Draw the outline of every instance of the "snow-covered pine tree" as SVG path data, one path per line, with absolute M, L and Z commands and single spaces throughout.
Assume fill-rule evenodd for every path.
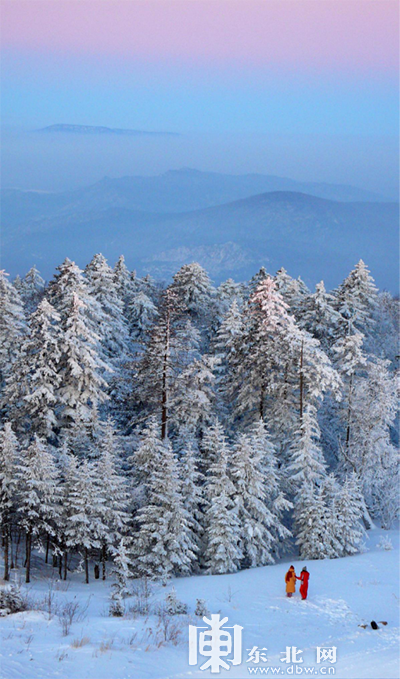
M 357 380 L 352 394 L 351 409 L 351 428 L 348 445 L 342 448 L 342 464 L 345 470 L 357 473 L 367 506 L 372 515 L 381 518 L 387 528 L 397 518 L 399 510 L 398 484 L 399 480 L 399 452 L 391 440 L 391 429 L 395 422 L 398 412 L 396 376 L 389 372 L 389 361 L 375 358 L 369 360 L 366 367 L 366 374 Z
M 85 274 L 88 281 L 92 296 L 99 304 L 103 312 L 101 324 L 97 331 L 99 336 L 106 360 L 116 361 L 126 352 L 127 348 L 128 331 L 127 324 L 124 314 L 124 304 L 119 295 L 113 271 L 102 254 L 96 254 L 85 268 Z
M 112 573 L 115 579 L 115 580 L 112 586 L 112 599 L 117 602 L 121 602 L 129 593 L 128 581 L 132 576 L 131 570 L 132 564 L 125 542 L 125 540 L 122 536 L 114 550 L 114 557 Z
M 229 473 L 233 486 L 232 498 L 235 505 L 239 526 L 239 547 L 243 555 L 242 565 L 249 567 L 259 566 L 275 562 L 272 553 L 274 538 L 269 529 L 274 525 L 274 517 L 266 505 L 266 492 L 264 476 L 258 449 L 254 449 L 250 437 L 245 434 L 240 434 L 237 438 L 230 457 Z
M 26 449 L 22 447 L 18 471 L 18 506 L 19 522 L 26 534 L 26 582 L 30 583 L 31 556 L 32 548 L 35 541 L 42 536 L 55 536 L 60 512 L 59 505 L 58 472 L 54 457 L 49 448 L 38 436 L 34 435 L 32 442 Z
M 27 313 L 29 315 L 33 313 L 44 296 L 45 282 L 37 268 L 34 265 L 27 273 L 21 282 L 20 294 Z
M 321 485 L 322 482 L 326 475 L 326 465 L 323 454 L 319 444 L 320 435 L 320 431 L 317 419 L 317 415 L 315 407 L 308 405 L 304 411 L 302 420 L 291 448 L 291 459 L 286 471 L 290 480 L 290 484 L 296 496 L 300 495 L 299 499 L 301 502 L 301 490 L 305 484 L 312 485 Z
M 330 509 L 327 505 L 325 500 L 322 486 L 319 487 L 306 481 L 301 488 L 301 502 L 299 497 L 295 502 L 295 527 L 296 543 L 299 547 L 300 555 L 301 559 L 317 559 L 334 558 L 338 555 L 333 543 L 334 533 L 330 530 L 331 522 L 331 514 Z
M 12 528 L 13 516 L 16 510 L 17 502 L 17 492 L 18 486 L 17 469 L 19 449 L 18 442 L 10 423 L 6 422 L 3 428 L 0 432 L 0 519 L 2 534 L 2 540 L 4 551 L 4 581 L 10 580 L 10 546 L 12 535 Z
M 20 345 L 26 330 L 26 323 L 22 301 L 17 289 L 9 282 L 5 271 L 0 270 L 0 390 L 4 388 L 4 383 L 11 370 L 11 366 L 18 359 L 18 353 L 17 349 Z
M 99 500 L 99 506 L 102 526 L 104 526 L 104 531 L 101 537 L 102 547 L 101 559 L 103 571 L 102 576 L 104 581 L 106 574 L 106 566 L 107 552 L 112 550 L 120 541 L 128 520 L 127 506 L 128 502 L 128 495 L 125 477 L 121 474 L 119 454 L 119 444 L 112 419 L 108 418 L 105 423 L 99 425 L 100 433 L 98 449 L 100 457 L 95 462 L 95 474 L 96 494 Z
M 243 322 L 243 332 L 240 337 L 240 341 L 235 362 L 235 371 L 232 377 L 233 388 L 236 394 L 235 410 L 237 415 L 245 415 L 247 419 L 257 420 L 264 417 L 266 398 L 273 393 L 277 381 L 283 373 L 287 358 L 287 349 L 285 342 L 288 324 L 293 322 L 287 311 L 288 306 L 276 289 L 275 283 L 271 277 L 267 276 L 258 286 L 256 290 L 251 296 L 244 311 Z
M 363 260 L 360 260 L 344 281 L 340 285 L 335 292 L 335 306 L 337 310 L 341 315 L 343 319 L 340 325 L 338 336 L 342 336 L 355 333 L 358 331 L 364 333 L 368 325 L 373 324 L 372 314 L 377 302 L 377 289 L 368 269 Z
M 354 391 L 361 374 L 365 368 L 367 361 L 363 349 L 363 341 L 364 337 L 359 331 L 339 339 L 333 346 L 333 351 L 336 358 L 335 364 L 342 381 L 342 396 L 341 413 L 344 429 L 341 446 L 343 454 L 347 455 L 350 445 L 352 432 L 353 404 Z
M 245 297 L 248 299 L 254 294 L 260 283 L 264 281 L 269 275 L 263 265 L 259 270 L 250 280 L 247 286 Z
M 148 338 L 149 331 L 158 314 L 157 308 L 152 299 L 142 290 L 138 290 L 129 297 L 127 304 L 126 315 L 128 324 L 129 332 L 133 340 L 141 344 L 145 343 Z
M 80 464 L 74 455 L 70 454 L 67 461 L 65 476 L 63 507 L 64 505 L 63 537 L 66 549 L 78 549 L 83 556 L 85 569 L 85 582 L 89 584 L 89 554 L 91 549 L 99 549 L 101 545 L 101 537 L 105 531 L 105 527 L 101 520 L 102 514 L 102 500 L 99 496 L 95 476 L 93 464 L 84 459 Z
M 196 326 L 201 328 L 204 324 L 210 312 L 210 308 L 214 291 L 211 285 L 207 272 L 196 262 L 182 266 L 174 276 L 171 288 L 176 295 L 183 308 L 189 315 L 192 321 Z
M 146 494 L 145 501 L 137 513 L 136 520 L 139 527 L 133 546 L 133 558 L 135 571 L 140 576 L 165 581 L 174 575 L 190 573 L 197 549 L 192 539 L 190 522 L 187 512 L 184 508 L 176 460 L 169 442 L 163 438 L 162 444 L 157 449 L 159 453 L 156 467 L 149 474 L 146 484 Z
M 162 295 L 159 311 L 159 315 L 150 332 L 150 338 L 145 351 L 141 359 L 138 363 L 134 377 L 134 387 L 137 407 L 143 411 L 159 415 L 161 422 L 161 436 L 166 439 L 168 431 L 168 422 L 170 418 L 170 403 L 173 396 L 173 389 L 176 375 L 181 365 L 182 356 L 187 361 L 187 353 L 194 347 L 189 347 L 182 342 L 182 329 L 184 325 L 182 310 L 176 295 L 171 289 L 167 288 Z
M 29 319 L 28 331 L 22 343 L 18 360 L 14 363 L 6 384 L 4 400 L 6 404 L 5 408 L 18 430 L 24 433 L 28 432 L 31 437 L 34 432 L 40 437 L 49 440 L 54 439 L 57 422 L 55 411 L 58 400 L 57 392 L 60 385 L 61 378 L 58 372 L 60 357 L 60 330 L 59 326 L 60 316 L 46 299 L 42 299 L 37 308 Z
M 322 280 L 316 285 L 315 292 L 306 294 L 302 297 L 297 309 L 298 323 L 300 328 L 305 330 L 312 335 L 315 339 L 319 340 L 324 351 L 328 352 L 336 339 L 338 334 L 338 328 L 341 318 L 340 314 L 335 308 L 335 297 L 325 290 L 324 282 Z
M 291 461 L 287 468 L 287 472 L 294 495 L 294 530 L 301 557 L 312 559 L 334 558 L 338 555 L 339 549 L 336 536 L 337 530 L 333 517 L 331 502 L 327 498 L 327 483 L 326 464 L 319 444 L 320 432 L 316 417 L 316 411 L 314 407 L 308 405 L 303 416 L 301 425 L 291 449 Z
M 277 557 L 285 550 L 287 541 L 291 534 L 284 524 L 283 519 L 284 515 L 293 507 L 292 503 L 286 498 L 284 491 L 284 483 L 283 468 L 278 468 L 278 464 L 276 450 L 273 444 L 265 422 L 261 419 L 255 423 L 249 433 L 254 459 L 260 460 L 260 467 L 264 480 L 265 504 L 274 518 L 273 524 L 269 529 L 274 539 L 273 550 L 273 554 Z
M 228 465 L 229 447 L 220 424 L 217 420 L 209 431 L 204 441 L 207 452 L 207 469 L 204 490 L 205 511 L 204 518 L 204 539 L 205 545 L 203 560 L 208 573 L 219 574 L 234 572 L 239 569 L 243 554 L 239 546 L 240 534 L 240 525 L 237 513 L 237 508 L 232 499 L 234 492 L 234 486 L 228 475 Z
M 180 449 L 179 464 L 179 474 L 181 485 L 181 490 L 183 505 L 187 513 L 189 527 L 191 531 L 191 537 L 192 541 L 198 548 L 201 553 L 202 545 L 202 537 L 203 531 L 202 524 L 203 520 L 202 497 L 202 486 L 204 482 L 204 478 L 199 469 L 198 460 L 199 452 L 195 441 L 191 434 L 189 429 L 184 432 L 180 431 L 180 436 L 179 445 Z
M 120 255 L 114 267 L 113 272 L 113 278 L 116 288 L 118 294 L 120 298 L 124 305 L 124 309 L 126 310 L 126 305 L 131 294 L 133 288 L 132 283 L 131 274 L 126 265 L 124 256 Z
M 182 370 L 175 382 L 174 395 L 171 401 L 171 407 L 172 419 L 178 428 L 185 425 L 195 432 L 202 432 L 211 420 L 215 400 L 214 387 L 215 377 L 213 372 L 218 359 L 209 355 L 204 355 L 195 360 Z
M 360 551 L 360 547 L 365 536 L 365 530 L 362 522 L 365 512 L 365 505 L 363 495 L 357 474 L 353 472 L 352 474 L 347 475 L 335 501 L 335 512 L 337 523 L 337 539 L 341 547 L 340 556 L 345 556 L 354 554 Z
M 243 294 L 243 288 L 240 283 L 236 283 L 233 279 L 229 278 L 218 286 L 215 297 L 216 309 L 220 319 L 227 314 L 234 301 L 238 304 L 242 302 Z
M 63 324 L 70 311 L 73 295 L 75 295 L 83 302 L 85 306 L 84 310 L 85 322 L 96 335 L 104 319 L 104 313 L 99 302 L 94 297 L 91 293 L 87 280 L 83 277 L 83 271 L 72 261 L 66 258 L 63 263 L 55 268 L 58 272 L 53 278 L 48 287 L 46 293 L 46 297 L 59 314 Z
M 292 278 L 282 266 L 277 272 L 274 278 L 276 289 L 282 297 L 288 306 L 291 314 L 293 314 L 297 319 L 298 315 L 298 310 L 303 300 L 304 296 L 310 292 L 307 287 L 300 277 L 297 280 Z
M 216 365 L 216 387 L 219 395 L 222 401 L 222 408 L 224 419 L 229 417 L 231 403 L 235 398 L 235 393 L 236 381 L 234 378 L 239 371 L 239 366 L 237 362 L 240 358 L 241 337 L 243 330 L 243 318 L 236 299 L 235 299 L 224 317 L 218 329 L 214 342 L 214 351 L 218 361 Z
M 105 392 L 106 384 L 100 373 L 101 369 L 107 368 L 106 364 L 100 359 L 97 350 L 98 337 L 86 322 L 85 310 L 86 306 L 76 293 L 73 292 L 70 306 L 62 320 L 62 334 L 60 346 L 61 356 L 59 367 L 59 372 L 61 379 L 59 394 L 61 405 L 61 421 L 64 426 L 75 422 L 85 427 L 92 427 L 97 415 L 98 406 L 109 398 Z

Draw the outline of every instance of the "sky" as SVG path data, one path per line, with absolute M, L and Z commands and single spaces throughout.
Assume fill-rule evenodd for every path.
M 354 184 L 392 196 L 396 194 L 398 138 L 398 2 L 388 0 L 3 0 L 1 28 L 2 71 L 1 76 L 3 186 L 56 190 L 95 181 L 105 175 L 154 174 L 182 166 L 235 173 L 262 172 L 306 180 Z M 45 138 L 34 130 L 57 123 L 97 125 L 179 133 L 174 137 L 107 139 Z

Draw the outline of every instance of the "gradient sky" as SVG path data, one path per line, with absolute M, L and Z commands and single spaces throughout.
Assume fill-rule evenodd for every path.
M 155 144 L 132 146 L 131 165 L 121 152 L 121 171 L 118 173 L 118 153 L 95 149 L 99 174 L 153 173 L 184 164 L 212 170 L 259 171 L 307 179 L 348 182 L 393 193 L 396 185 L 398 118 L 398 5 L 396 0 L 122 0 L 3 0 L 2 7 L 2 125 L 32 129 L 60 122 L 175 131 L 184 135 L 174 143 L 159 140 L 159 153 Z M 34 181 L 32 172 L 24 175 L 23 145 L 4 133 L 3 182 L 25 184 Z M 57 152 L 53 160 L 44 152 L 43 182 L 56 162 Z M 39 146 L 26 143 L 27 167 L 32 165 Z M 63 145 L 59 152 L 64 159 L 75 154 Z M 96 179 L 95 167 L 88 169 L 87 180 Z M 83 168 L 78 180 L 86 179 Z

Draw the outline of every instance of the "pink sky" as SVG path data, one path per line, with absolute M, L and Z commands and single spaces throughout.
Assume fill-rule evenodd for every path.
M 304 67 L 395 72 L 398 64 L 398 3 L 394 0 L 224 0 L 144 0 L 2 0 L 2 47 L 25 51 L 86 53 L 144 59 L 208 63 L 214 61 L 220 64 L 236 62 L 263 67 L 273 66 Z

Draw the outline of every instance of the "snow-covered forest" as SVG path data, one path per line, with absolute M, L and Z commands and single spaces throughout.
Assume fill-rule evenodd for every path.
M 174 576 L 204 573 L 221 574 L 276 562 L 286 552 L 295 548 L 303 559 L 335 558 L 356 553 L 374 522 L 388 530 L 398 515 L 398 461 L 396 419 L 396 388 L 398 301 L 386 292 L 379 292 L 365 264 L 361 260 L 337 288 L 329 293 L 321 280 L 314 291 L 282 269 L 272 276 L 262 269 L 244 284 L 228 280 L 214 288 L 205 270 L 195 263 L 181 267 L 167 287 L 129 271 L 122 255 L 113 268 L 97 253 L 83 271 L 67 258 L 46 286 L 36 268 L 11 282 L 4 271 L 0 278 L 0 375 L 2 427 L 0 434 L 0 507 L 5 580 L 9 580 L 11 568 L 24 566 L 28 583 L 33 549 L 59 570 L 60 578 L 66 579 L 73 559 L 80 558 L 86 582 L 92 579 L 92 564 L 103 579 L 113 572 L 114 606 L 121 606 L 129 577 L 143 577 L 165 581 Z

